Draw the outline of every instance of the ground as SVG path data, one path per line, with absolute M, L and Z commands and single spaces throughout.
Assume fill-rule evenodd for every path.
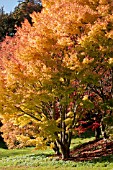
M 108 156 L 113 154 L 113 141 L 101 139 L 100 140 L 96 141 L 98 140 L 94 140 L 80 145 L 75 148 L 71 151 L 71 160 L 78 161 L 90 161 L 94 159 L 97 159 L 101 157 Z
M 46 150 L 35 150 L 35 148 L 34 147 L 30 147 L 18 149 L 13 149 L 9 150 L 5 148 L 0 148 L 0 170 L 26 170 L 24 169 L 31 170 L 59 170 L 109 170 L 113 170 L 113 141 L 107 141 L 100 139 L 102 140 L 96 141 L 95 142 L 94 137 L 87 138 L 83 137 L 77 137 L 73 139 L 72 138 L 71 149 L 71 156 L 70 160 L 65 161 L 55 155 L 54 154 L 53 150 L 48 147 Z

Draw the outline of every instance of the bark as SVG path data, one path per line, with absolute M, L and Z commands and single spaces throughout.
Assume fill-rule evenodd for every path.
M 96 140 L 100 139 L 101 131 L 100 125 L 99 127 L 95 129 L 95 136 Z
M 62 158 L 64 160 L 68 159 L 70 156 L 70 146 L 69 142 L 65 141 L 63 144 L 61 140 L 57 139 L 57 141 L 59 145 L 61 150 Z
M 61 147 L 62 157 L 62 159 L 65 160 L 69 158 L 70 156 L 70 150 L 67 144 L 66 146 L 62 145 Z
M 106 139 L 110 137 L 106 134 L 106 129 L 104 124 L 102 120 L 101 121 L 101 126 L 99 126 L 99 127 L 95 129 L 95 134 L 96 140 L 100 139 L 101 134 L 102 136 L 102 138 Z
M 60 150 L 58 144 L 57 146 L 57 142 L 54 142 L 54 146 L 53 150 L 55 151 L 56 155 L 60 155 Z
M 63 142 L 59 140 L 58 141 L 59 146 L 60 146 L 62 157 L 63 160 L 66 160 L 70 158 L 70 147 L 72 136 L 72 132 L 68 132 L 70 133 L 66 136 L 65 134 L 65 140 Z
M 106 139 L 110 137 L 106 134 L 106 132 L 105 126 L 102 120 L 101 125 L 101 133 L 103 138 Z

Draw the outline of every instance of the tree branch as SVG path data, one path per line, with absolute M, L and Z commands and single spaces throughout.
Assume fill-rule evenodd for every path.
M 31 114 L 26 112 L 19 107 L 15 106 L 15 108 L 27 115 L 36 120 L 37 121 L 42 121 Z

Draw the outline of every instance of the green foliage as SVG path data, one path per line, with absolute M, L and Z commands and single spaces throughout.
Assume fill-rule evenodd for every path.
M 0 41 L 2 41 L 5 37 L 6 35 L 11 36 L 13 36 L 15 34 L 16 30 L 15 25 L 15 21 L 12 16 L 11 14 L 5 14 L 4 12 L 0 14 Z

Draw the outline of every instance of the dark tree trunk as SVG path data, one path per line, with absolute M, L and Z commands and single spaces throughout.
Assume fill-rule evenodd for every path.
M 101 131 L 100 125 L 99 127 L 95 129 L 95 136 L 96 140 L 100 139 Z
M 58 146 L 56 142 L 54 142 L 54 148 L 53 149 L 56 154 L 56 155 L 60 155 L 60 151 Z
M 106 139 L 110 137 L 106 134 L 105 126 L 102 120 L 101 122 L 101 126 L 99 126 L 99 127 L 95 129 L 95 136 L 96 140 L 100 139 L 100 136 L 102 136 L 102 138 Z
M 106 128 L 102 120 L 101 125 L 101 133 L 103 138 L 106 139 L 110 137 L 106 134 L 106 129 L 105 131 Z
M 67 144 L 67 146 L 62 145 L 64 146 L 61 146 L 62 158 L 64 160 L 65 160 L 69 159 L 70 155 L 70 150 Z

